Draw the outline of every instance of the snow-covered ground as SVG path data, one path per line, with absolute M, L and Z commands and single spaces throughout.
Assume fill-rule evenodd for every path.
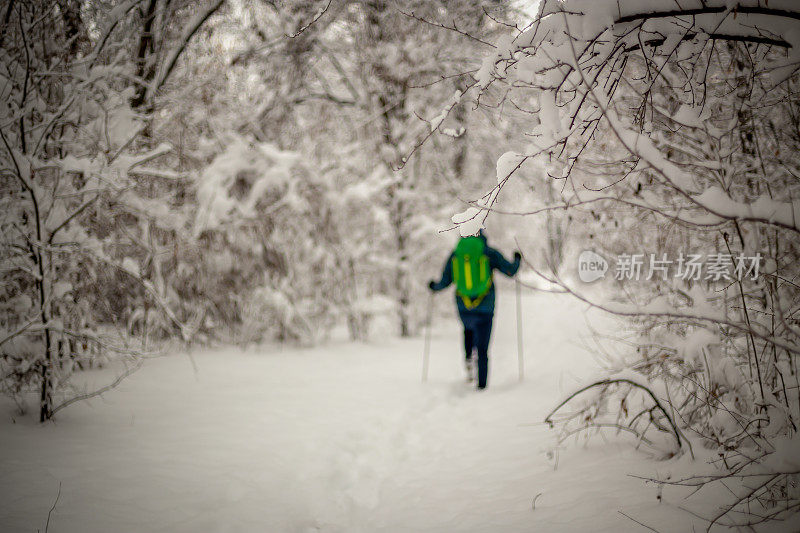
M 583 306 L 564 296 L 530 293 L 523 298 L 526 380 L 518 382 L 514 293 L 500 293 L 492 345 L 489 389 L 477 393 L 463 382 L 459 327 L 455 320 L 438 319 L 434 325 L 428 383 L 420 383 L 423 339 L 377 339 L 371 343 L 335 343 L 313 349 L 229 349 L 196 353 L 197 374 L 185 354 L 156 359 L 103 398 L 62 411 L 56 423 L 40 425 L 30 416 L 12 419 L 12 404 L 3 404 L 0 438 L 0 532 L 43 531 L 60 486 L 60 496 L 50 517 L 49 532 L 127 532 L 486 531 L 646 531 L 623 513 L 660 531 L 691 531 L 690 516 L 676 508 L 682 501 L 657 502 L 657 488 L 628 474 L 653 475 L 669 470 L 671 462 L 650 460 L 623 437 L 594 438 L 554 449 L 553 432 L 540 422 L 563 394 L 574 387 L 578 375 L 592 373 L 596 365 L 579 340 L 588 333 Z

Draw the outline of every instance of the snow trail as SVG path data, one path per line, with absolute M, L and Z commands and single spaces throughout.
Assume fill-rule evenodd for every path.
M 103 399 L 66 410 L 56 423 L 39 426 L 29 417 L 11 422 L 11 405 L 6 406 L 0 445 L 5 452 L 0 462 L 0 531 L 42 531 L 60 482 L 62 494 L 51 517 L 50 532 L 351 531 L 639 531 L 643 528 L 617 512 L 659 520 L 675 531 L 674 507 L 656 504 L 656 489 L 626 475 L 633 472 L 651 476 L 665 464 L 650 461 L 624 440 L 591 439 L 587 445 L 553 449 L 553 433 L 541 423 L 545 414 L 574 383 L 574 372 L 591 373 L 596 365 L 576 341 L 585 329 L 581 306 L 563 296 L 530 293 L 524 297 L 526 381 L 518 383 L 514 292 L 500 292 L 490 357 L 490 388 L 479 393 L 463 382 L 460 327 L 454 319 L 436 321 L 433 334 L 429 383 L 420 383 L 423 339 L 388 339 L 366 343 L 335 342 L 315 349 L 212 350 L 194 354 L 199 370 L 196 376 L 185 356 L 156 359 Z

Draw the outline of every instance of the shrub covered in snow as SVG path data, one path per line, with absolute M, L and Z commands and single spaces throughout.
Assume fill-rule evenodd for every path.
M 689 2 L 667 8 L 660 1 L 542 1 L 537 18 L 487 55 L 476 77 L 480 100 L 487 104 L 494 95 L 530 114 L 527 150 L 502 157 L 497 166 L 505 171 L 479 208 L 455 220 L 465 225 L 485 217 L 522 160 L 561 184 L 560 198 L 531 198 L 529 213 L 566 212 L 580 220 L 579 243 L 607 257 L 641 254 L 645 270 L 654 259 L 671 258 L 672 270 L 634 277 L 611 270 L 604 282 L 588 287 L 552 260 L 550 270 L 537 265 L 542 276 L 589 303 L 628 318 L 632 333 L 608 349 L 609 376 L 599 377 L 553 415 L 566 433 L 608 426 L 634 433 L 642 441 L 657 431 L 672 436 L 671 453 L 691 452 L 692 443 L 718 450 L 721 475 L 684 481 L 699 484 L 764 475 L 755 490 L 737 489 L 732 504 L 710 520 L 747 525 L 784 517 L 800 508 L 797 461 L 771 460 L 797 441 L 800 407 L 797 359 L 800 354 L 800 291 L 796 282 L 800 270 L 799 137 L 800 115 L 797 98 L 800 31 L 795 2 Z M 697 275 L 676 275 L 690 253 L 702 255 L 707 263 Z M 738 267 L 739 257 L 761 258 L 758 273 Z M 728 266 L 723 276 L 713 262 Z

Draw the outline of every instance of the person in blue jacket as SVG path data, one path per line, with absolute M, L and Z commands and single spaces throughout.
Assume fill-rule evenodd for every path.
M 494 283 L 490 283 L 488 291 L 476 306 L 468 309 L 463 299 L 457 293 L 455 297 L 459 315 L 464 328 L 464 338 L 465 360 L 468 378 L 471 382 L 473 371 L 473 352 L 477 350 L 478 376 L 478 389 L 483 389 L 487 386 L 488 368 L 488 352 L 495 306 L 495 290 Z M 510 262 L 505 259 L 500 252 L 486 245 L 486 238 L 482 230 L 478 236 L 484 243 L 484 253 L 488 258 L 491 271 L 498 270 L 507 276 L 512 277 L 516 274 L 520 266 L 521 256 L 519 252 L 514 252 L 514 261 Z M 443 290 L 453 283 L 453 259 L 456 255 L 454 250 L 445 263 L 440 281 L 431 280 L 428 287 L 434 292 Z

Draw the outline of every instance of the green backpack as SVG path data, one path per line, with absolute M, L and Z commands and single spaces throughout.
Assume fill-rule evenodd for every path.
M 478 306 L 489 291 L 492 283 L 492 273 L 488 256 L 485 253 L 485 241 L 476 236 L 462 238 L 456 247 L 452 261 L 452 275 L 457 294 L 462 300 L 467 309 L 472 309 Z

